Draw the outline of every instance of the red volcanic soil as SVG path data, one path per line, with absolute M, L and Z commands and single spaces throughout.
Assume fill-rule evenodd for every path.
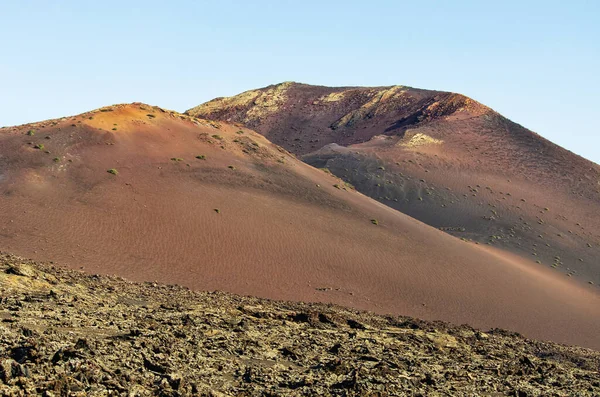
M 330 302 L 373 311 L 470 324 L 483 328 L 500 327 L 522 332 L 527 336 L 600 348 L 600 296 L 590 288 L 545 267 L 450 236 L 356 192 L 338 178 L 303 163 L 257 133 L 222 122 L 208 121 L 140 104 L 113 106 L 74 117 L 0 130 L 0 247 L 6 251 L 40 260 L 52 260 L 93 273 L 115 274 L 135 280 L 175 283 L 201 290 L 221 290 L 277 299 Z
M 576 278 L 582 282 L 600 284 L 600 167 L 550 142 L 471 99 L 459 94 L 402 87 L 323 87 L 292 83 L 283 83 L 228 98 L 218 98 L 188 111 L 195 116 L 241 123 L 259 132 L 275 143 L 300 156 L 309 164 L 329 171 L 355 186 L 358 191 L 425 223 L 463 239 L 493 246 L 540 263 L 564 277 Z

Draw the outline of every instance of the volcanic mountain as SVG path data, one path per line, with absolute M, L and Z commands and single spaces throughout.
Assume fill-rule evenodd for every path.
M 218 98 L 187 111 L 189 115 L 238 123 L 253 129 L 315 167 L 324 168 L 374 199 L 430 225 L 465 240 L 493 246 L 539 263 L 566 277 L 573 277 L 590 284 L 600 284 L 600 166 L 569 152 L 468 97 L 458 94 L 399 86 L 370 88 L 358 87 L 333 88 L 293 83 L 284 83 L 226 98 Z
M 0 249 L 38 260 L 52 260 L 91 273 L 114 274 L 134 280 L 174 283 L 200 290 L 218 290 L 277 299 L 330 302 L 381 313 L 399 314 L 470 324 L 479 327 L 501 327 L 521 332 L 528 336 L 600 348 L 600 297 L 591 285 L 579 283 L 549 268 L 490 247 L 458 239 L 359 193 L 339 178 L 310 166 L 254 131 L 225 122 L 210 121 L 138 103 L 106 107 L 80 115 L 0 130 Z M 404 146 L 389 145 L 390 141 L 405 142 L 406 136 L 367 140 L 359 150 L 328 146 L 333 155 L 324 162 L 351 161 L 358 151 L 357 166 L 380 153 Z M 442 143 L 408 150 L 413 162 L 405 169 L 424 170 L 436 156 L 417 153 L 444 147 Z M 594 220 L 581 219 L 581 227 L 563 238 L 579 243 Z M 386 170 L 373 169 L 373 177 L 383 184 L 393 175 Z M 566 221 L 543 215 L 546 222 L 573 222 L 572 214 Z M 438 156 L 441 165 L 451 157 L 440 149 Z M 434 194 L 433 181 L 420 182 L 411 177 L 409 183 L 425 183 Z M 592 191 L 581 190 L 581 200 L 591 200 Z M 510 191 L 516 199 L 526 194 L 514 188 Z M 549 215 L 566 209 L 552 205 Z M 430 132 L 427 139 L 445 139 Z M 426 203 L 441 199 L 425 195 Z M 348 160 L 335 154 L 353 153 Z M 475 203 L 457 198 L 463 206 Z M 400 178 L 400 165 L 393 172 Z

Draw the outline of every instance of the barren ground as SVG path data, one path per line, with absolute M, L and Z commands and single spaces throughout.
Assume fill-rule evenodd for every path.
M 487 328 L 500 327 L 520 332 L 529 337 L 599 348 L 600 296 L 593 286 L 578 282 L 533 261 L 488 251 L 472 242 L 460 240 L 424 224 L 356 192 L 338 178 L 307 165 L 253 131 L 223 122 L 212 122 L 140 104 L 114 106 L 73 117 L 6 129 L 0 131 L 0 246 L 3 250 L 38 260 L 50 260 L 91 273 L 114 274 L 134 280 L 173 283 L 199 290 L 217 290 L 266 298 L 339 304 L 384 314 L 398 314 Z
M 252 395 L 397 396 L 597 396 L 600 392 L 600 352 L 526 339 L 518 334 L 497 329 L 483 332 L 468 326 L 459 326 L 395 316 L 381 316 L 330 305 L 281 302 L 221 293 L 194 292 L 181 287 L 150 283 L 133 283 L 117 277 L 92 276 L 3 254 L 0 262 L 0 395 L 89 396 L 248 396 Z

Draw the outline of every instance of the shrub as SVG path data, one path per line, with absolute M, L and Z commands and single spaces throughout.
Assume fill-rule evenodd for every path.
M 205 155 L 199 155 L 195 157 L 197 158 L 195 159 L 199 159 L 204 160 L 206 159 Z
M 60 158 L 58 157 L 56 157 L 52 160 L 55 162 L 59 162 L 60 160 Z
M 213 210 L 218 214 L 221 212 L 220 209 L 216 208 Z
M 107 170 L 107 172 L 113 175 L 117 175 L 118 173 L 119 172 L 115 169 L 114 168 Z
M 235 167 L 233 165 L 229 165 L 228 168 L 234 170 L 235 170 Z
M 155 118 L 156 116 L 152 114 L 147 114 L 147 117 L 151 118 Z
M 173 161 L 178 162 L 184 161 L 183 160 L 182 158 L 178 158 L 174 157 L 170 159 Z
M 211 136 L 214 138 L 220 140 L 224 139 L 223 138 L 222 136 L 215 134 Z
M 378 225 L 378 220 L 376 219 L 371 219 L 371 223 L 375 225 Z
M 40 143 L 40 144 L 35 145 L 35 148 L 41 150 L 45 149 L 44 148 L 44 145 Z
M 31 136 L 35 135 L 35 130 L 31 129 L 33 130 L 29 130 L 26 134 L 29 136 Z

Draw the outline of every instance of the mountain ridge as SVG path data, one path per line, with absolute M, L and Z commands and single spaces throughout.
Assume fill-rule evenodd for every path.
M 156 281 L 174 283 L 200 290 L 219 290 L 274 299 L 327 302 L 384 313 L 396 313 L 482 326 L 513 329 L 530 336 L 596 347 L 600 315 L 589 317 L 600 308 L 595 287 L 553 273 L 542 265 L 486 250 L 472 242 L 461 241 L 359 193 L 344 180 L 310 166 L 254 130 L 222 121 L 204 120 L 142 104 L 112 106 L 73 117 L 0 131 L 0 245 L 3 250 L 34 259 L 51 260 L 92 273 L 115 274 L 137 281 Z
M 283 83 L 208 102 L 188 110 L 188 114 L 215 120 L 227 120 L 252 128 L 314 166 L 327 169 L 369 196 L 428 224 L 461 238 L 494 245 L 559 270 L 569 276 L 600 284 L 597 259 L 600 255 L 600 221 L 596 215 L 600 210 L 600 166 L 557 145 L 474 100 L 460 94 L 398 86 L 382 87 L 329 87 L 292 83 Z

